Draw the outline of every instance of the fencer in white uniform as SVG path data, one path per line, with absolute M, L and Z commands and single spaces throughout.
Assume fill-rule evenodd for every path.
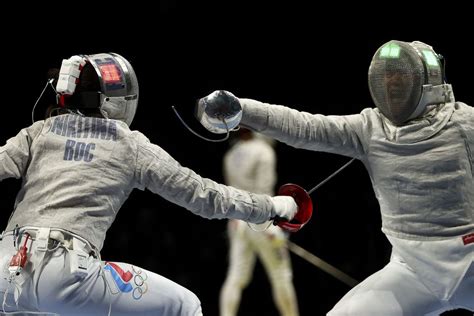
M 286 316 L 298 316 L 298 309 L 296 295 L 292 280 L 292 272 L 290 256 L 287 247 L 288 233 L 283 231 L 280 227 L 271 225 L 265 230 L 266 224 L 252 228 L 245 222 L 240 220 L 229 220 L 228 224 L 229 250 L 229 264 L 226 278 L 221 290 L 219 306 L 221 316 L 233 316 L 237 315 L 243 289 L 250 283 L 257 257 L 261 261 L 270 281 L 274 302 L 280 314 Z M 277 178 L 276 169 L 276 154 L 272 145 L 273 141 L 241 127 L 239 131 L 239 138 L 225 154 L 223 162 L 224 177 L 226 184 L 251 192 L 273 195 Z
M 181 286 L 157 274 L 127 263 L 101 261 L 100 254 L 107 230 L 113 222 L 121 206 L 134 188 L 147 189 L 205 218 L 234 218 L 259 224 L 276 216 L 291 218 L 296 210 L 292 197 L 273 197 L 245 192 L 201 177 L 191 170 L 182 166 L 161 148 L 153 144 L 142 134 L 129 128 L 135 113 L 138 99 L 138 82 L 132 67 L 125 58 L 113 53 L 75 56 L 63 61 L 56 87 L 59 99 L 60 115 L 48 118 L 23 129 L 0 148 L 0 180 L 7 178 L 22 178 L 22 183 L 11 218 L 0 239 L 0 313 L 45 312 L 63 315 L 202 315 L 200 301 L 193 293 Z
M 437 315 L 457 307 L 474 311 L 474 198 L 473 168 L 474 132 L 474 108 L 463 103 L 455 101 L 451 86 L 444 81 L 442 60 L 429 45 L 419 42 L 390 41 L 379 48 L 373 57 L 369 70 L 369 87 L 376 108 L 366 108 L 360 114 L 341 116 L 326 116 L 302 112 L 279 105 L 273 105 L 249 99 L 237 99 L 231 93 L 218 91 L 200 100 L 199 120 L 212 124 L 208 116 L 220 119 L 221 104 L 213 102 L 214 98 L 234 99 L 242 105 L 240 125 L 262 133 L 294 147 L 339 154 L 359 159 L 366 167 L 379 203 L 382 219 L 382 229 L 392 245 L 391 261 L 381 270 L 369 277 L 345 295 L 328 315 Z

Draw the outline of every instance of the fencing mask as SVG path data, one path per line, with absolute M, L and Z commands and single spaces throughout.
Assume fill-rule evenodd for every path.
M 107 118 L 120 120 L 130 125 L 134 117 L 137 108 L 139 89 L 136 75 L 132 67 L 128 61 L 120 55 L 113 53 L 101 53 L 92 55 L 77 55 L 63 61 L 61 67 L 58 82 L 56 88 L 59 98 L 59 105 L 67 108 L 80 110 L 83 109 L 98 109 Z
M 443 71 L 441 63 L 441 56 L 435 53 L 431 46 L 417 41 L 411 43 L 393 40 L 385 44 L 377 50 L 370 64 L 368 76 L 369 89 L 373 100 L 378 109 L 394 124 L 398 126 L 422 114 L 428 105 L 444 103 L 454 101 L 451 85 L 444 84 Z

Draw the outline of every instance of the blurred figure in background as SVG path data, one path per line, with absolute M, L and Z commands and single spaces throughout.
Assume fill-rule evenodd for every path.
M 287 233 L 277 226 L 271 225 L 266 231 L 261 231 L 268 225 L 264 224 L 254 230 L 241 220 L 229 220 L 228 225 L 229 247 L 229 265 L 226 279 L 220 292 L 220 316 L 232 316 L 237 315 L 243 289 L 249 284 L 257 256 L 259 257 L 266 271 L 271 283 L 274 301 L 281 315 L 288 316 L 298 315 L 297 299 L 292 281 L 292 272 L 290 258 L 287 246 Z M 265 139 L 263 135 L 257 134 L 247 129 L 241 128 L 238 133 L 238 140 L 225 155 L 223 165 L 225 182 L 229 185 L 252 192 L 273 195 L 273 190 L 276 183 L 276 155 L 270 139 Z

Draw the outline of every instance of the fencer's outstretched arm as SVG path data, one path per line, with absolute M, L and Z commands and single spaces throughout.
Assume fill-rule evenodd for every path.
M 200 176 L 190 169 L 182 166 L 160 147 L 151 143 L 141 133 L 136 133 L 138 148 L 137 152 L 136 177 L 140 188 L 146 188 L 168 200 L 187 209 L 196 214 L 206 218 L 234 218 L 256 223 L 261 223 L 277 216 L 284 217 L 290 219 L 296 214 L 297 207 L 293 199 L 288 196 L 275 198 L 265 195 L 251 193 L 220 184 Z
M 362 156 L 366 147 L 363 141 L 367 138 L 361 135 L 370 131 L 369 122 L 365 116 L 370 114 L 365 110 L 360 114 L 341 116 L 327 116 L 298 111 L 284 106 L 269 104 L 250 99 L 239 99 L 243 109 L 242 119 L 240 125 L 262 133 L 294 147 L 317 151 L 321 151 L 345 155 L 352 157 L 358 157 Z
M 136 144 L 136 148 L 130 148 L 130 152 L 136 152 L 135 165 L 135 176 L 134 183 L 130 183 L 130 187 L 146 188 L 172 202 L 186 208 L 196 214 L 208 218 L 234 218 L 256 223 L 261 223 L 277 216 L 292 219 L 298 209 L 292 197 L 280 197 L 276 199 L 267 195 L 250 193 L 217 183 L 209 179 L 203 178 L 191 170 L 182 166 L 160 147 L 149 142 L 145 136 L 138 132 L 131 132 L 131 137 L 136 139 L 129 144 Z M 14 137 L 8 140 L 6 144 L 0 148 L 0 180 L 8 178 L 23 178 L 33 157 L 31 153 L 32 145 L 43 135 L 50 126 L 45 126 L 44 121 L 38 121 L 31 126 L 23 129 Z M 62 158 L 62 149 L 57 151 Z
M 221 185 L 209 179 L 204 179 L 189 169 L 183 167 L 157 145 L 151 144 L 145 136 L 139 132 L 130 130 L 126 123 L 115 120 L 89 118 L 71 114 L 67 114 L 38 122 L 24 129 L 0 148 L 0 180 L 11 177 L 24 179 L 16 200 L 15 207 L 8 229 L 13 229 L 16 223 L 27 225 L 48 225 L 50 218 L 55 217 L 72 232 L 86 236 L 97 249 L 101 249 L 105 238 L 105 233 L 112 223 L 118 211 L 134 188 L 148 189 L 179 205 L 184 207 L 199 215 L 209 218 L 235 218 L 260 223 L 277 216 L 292 219 L 298 208 L 293 198 L 287 196 L 276 199 L 266 195 L 252 194 Z M 77 222 L 78 215 L 85 218 Z
M 228 91 L 222 90 L 217 90 L 198 101 L 196 114 L 197 118 L 205 128 L 214 133 L 221 133 L 227 131 L 223 127 L 231 129 L 238 125 L 257 131 L 294 147 L 317 151 L 324 151 L 359 158 L 363 157 L 369 145 L 363 142 L 370 138 L 373 120 L 368 116 L 377 116 L 373 109 L 366 109 L 357 115 L 335 116 L 314 115 L 306 112 L 301 112 L 284 106 L 269 104 L 250 99 L 238 98 Z M 223 125 L 224 120 L 229 124 Z

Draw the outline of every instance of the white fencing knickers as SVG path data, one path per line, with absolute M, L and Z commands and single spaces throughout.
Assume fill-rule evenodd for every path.
M 47 250 L 42 252 L 41 240 L 34 236 L 36 228 L 20 229 L 19 237 L 15 248 L 13 232 L 6 232 L 0 242 L 0 311 L 0 315 L 18 311 L 29 312 L 47 312 L 52 314 L 69 315 L 154 315 L 202 315 L 200 301 L 191 291 L 159 275 L 129 264 L 102 261 L 92 252 L 89 244 L 79 237 L 62 230 L 51 229 L 47 239 Z M 31 239 L 27 243 L 28 262 L 20 275 L 9 282 L 10 273 L 8 269 L 12 256 L 16 254 L 21 239 L 21 246 L 25 239 L 25 232 L 31 233 Z M 78 252 L 80 257 L 74 259 Z
M 409 246 L 413 243 L 412 247 L 405 247 L 411 251 L 418 251 L 418 257 L 423 258 L 423 266 L 415 269 L 409 264 L 407 258 L 413 260 L 413 256 L 400 257 L 401 246 L 397 249 L 393 248 L 391 260 L 383 269 L 375 273 L 359 284 L 344 296 L 327 315 L 335 316 L 370 315 L 399 316 L 406 316 L 439 315 L 446 311 L 460 308 L 474 311 L 474 243 L 463 245 L 461 237 L 457 237 L 446 241 L 432 241 L 424 243 L 446 243 L 447 247 L 436 247 L 440 251 L 425 254 L 430 254 L 432 258 L 421 256 L 422 251 L 414 246 L 421 243 L 417 241 L 410 241 Z M 456 253 L 468 254 L 462 257 L 462 264 L 458 265 Z M 390 236 L 389 240 L 394 244 L 396 240 Z M 457 274 L 461 275 L 459 280 L 453 276 Z M 458 280 L 451 284 L 452 279 Z

